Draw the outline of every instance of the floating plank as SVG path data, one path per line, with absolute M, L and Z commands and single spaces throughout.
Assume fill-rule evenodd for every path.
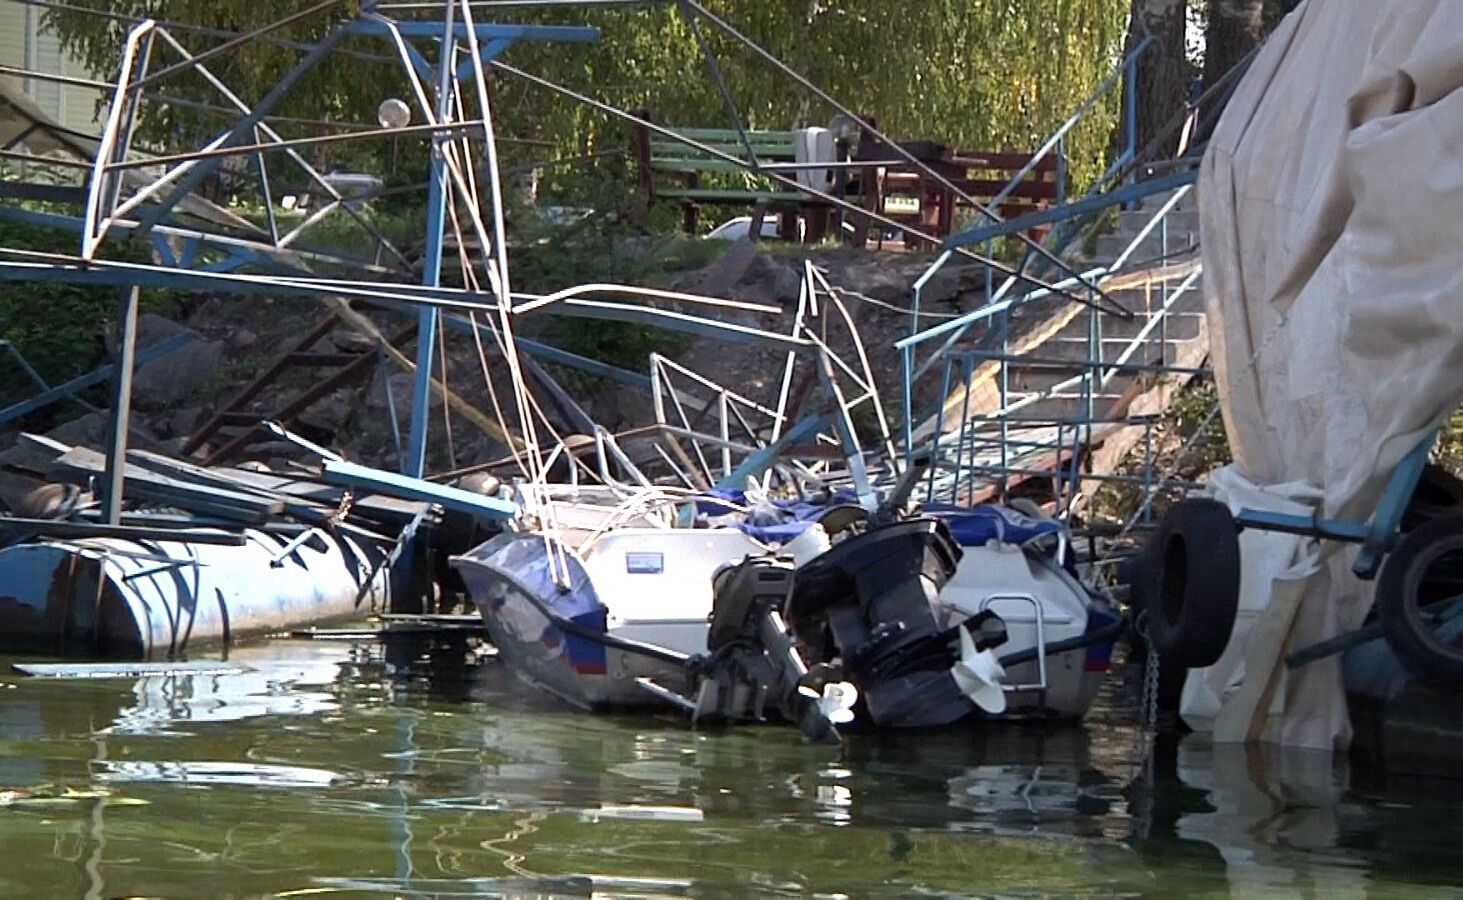
M 148 471 L 128 462 L 125 467 L 125 490 L 136 498 L 200 512 L 205 514 L 243 522 L 262 522 L 280 515 L 284 508 L 283 503 L 253 494 L 187 482 Z M 75 447 L 64 453 L 53 465 L 53 470 L 58 476 L 82 483 L 105 472 L 105 458 L 98 452 L 82 447 Z
M 402 638 L 421 638 L 486 637 L 488 632 L 480 620 L 476 625 L 447 625 L 407 624 L 376 628 L 343 628 L 337 629 L 313 628 L 290 631 L 290 638 L 323 641 L 349 641 L 382 640 Z
M 519 512 L 516 504 L 458 488 L 343 461 L 327 460 L 324 465 L 325 478 L 328 483 L 370 490 L 400 498 L 440 504 L 444 507 L 488 520 L 512 519 Z
M 12 665 L 13 671 L 33 677 L 55 679 L 127 679 L 151 676 L 186 675 L 202 674 L 211 675 L 227 675 L 242 674 L 252 671 L 249 667 L 234 663 L 207 660 L 148 663 L 64 663 L 54 664 L 32 663 L 17 663 Z
M 387 540 L 386 536 L 343 521 L 336 521 L 335 514 L 339 505 L 339 497 L 320 500 L 292 495 L 239 476 L 246 473 L 200 467 L 190 463 L 142 450 L 128 450 L 128 460 L 138 466 L 187 483 L 195 483 L 256 496 L 264 500 L 281 504 L 285 514 L 313 526 L 337 528 L 348 533 L 375 541 Z M 283 484 L 291 484 L 286 480 L 281 480 Z
M 415 613 L 384 613 L 375 617 L 386 622 L 409 622 L 429 624 L 452 625 L 482 625 L 482 618 L 477 614 L 437 614 Z
M 67 539 L 86 538 L 113 538 L 137 541 L 160 541 L 237 546 L 242 546 L 248 541 L 243 534 L 210 529 L 164 528 L 58 520 L 0 517 L 0 533 L 28 533 L 38 537 Z

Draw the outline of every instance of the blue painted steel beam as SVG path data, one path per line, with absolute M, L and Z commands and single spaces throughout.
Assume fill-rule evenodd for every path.
M 401 465 L 403 473 L 420 478 L 424 474 L 432 373 L 435 352 L 439 311 L 434 306 L 424 305 L 418 314 L 416 368 L 414 377 L 407 451 Z M 423 260 L 422 285 L 432 288 L 439 287 L 448 193 L 447 186 L 447 169 L 442 136 L 433 136 L 431 152 L 426 237 Z M 453 24 L 449 16 L 444 21 L 440 31 L 442 42 L 439 63 L 436 118 L 438 122 L 447 122 L 452 110 L 453 64 L 456 43 L 451 36 Z
M 1236 524 L 1244 528 L 1285 533 L 1352 543 L 1361 543 L 1366 540 L 1369 530 L 1367 524 L 1325 519 L 1317 517 L 1248 508 L 1243 508 L 1235 517 Z
M 599 28 L 587 26 L 555 26 L 497 23 L 476 23 L 473 28 L 480 41 L 519 40 L 586 43 L 596 41 L 599 36 Z M 430 21 L 399 21 L 392 24 L 404 37 L 442 39 L 445 30 L 442 23 Z M 384 22 L 362 18 L 349 24 L 346 30 L 355 34 L 390 36 L 391 26 Z M 467 39 L 467 26 L 459 21 L 452 26 L 452 37 L 461 40 Z
M 107 364 L 26 400 L 13 404 L 0 410 L 0 425 L 6 424 L 72 395 L 79 391 L 111 379 L 115 368 L 113 364 Z M 138 353 L 134 364 L 140 366 L 176 349 L 190 342 L 193 336 L 185 332 L 173 336 Z
M 1413 496 L 1424 470 L 1437 434 L 1435 429 L 1401 460 L 1394 469 L 1372 519 L 1364 545 L 1353 565 L 1353 573 L 1365 580 L 1370 580 L 1376 576 L 1383 558 L 1396 545 L 1403 515 Z
M 831 417 L 827 415 L 805 417 L 797 422 L 775 441 L 750 456 L 716 484 L 718 489 L 737 490 L 744 489 L 748 478 L 759 474 L 771 466 L 793 445 L 802 441 L 813 439 L 820 431 L 831 423 Z
M 512 519 L 518 512 L 517 504 L 462 489 L 339 460 L 325 460 L 324 465 L 324 480 L 329 484 L 362 489 L 399 498 L 439 504 L 444 507 L 488 520 Z
M 1290 514 L 1245 508 L 1235 517 L 1238 526 L 1346 542 L 1364 544 L 1353 566 L 1353 573 L 1363 580 L 1374 579 L 1385 555 L 1393 549 L 1399 536 L 1402 517 L 1417 487 L 1436 437 L 1435 430 L 1405 456 L 1394 469 L 1381 499 L 1369 522 L 1356 522 Z
M 1110 206 L 1128 203 L 1143 197 L 1195 183 L 1198 173 L 1197 168 L 1139 182 L 1102 194 L 1085 198 L 1065 205 L 1042 210 L 1002 222 L 974 227 L 951 235 L 943 242 L 942 249 L 949 250 L 973 244 L 978 244 L 1002 236 L 1086 214 Z
M 490 41 L 481 47 L 481 61 L 485 66 L 496 58 L 512 44 L 512 39 L 500 38 Z M 459 64 L 455 72 L 457 79 L 463 79 L 473 75 L 476 67 L 474 62 L 470 55 L 467 59 Z

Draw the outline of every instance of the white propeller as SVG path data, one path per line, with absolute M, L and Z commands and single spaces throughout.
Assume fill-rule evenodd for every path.
M 851 722 L 855 717 L 853 710 L 859 695 L 857 688 L 848 681 L 826 683 L 823 687 L 821 694 L 806 686 L 799 687 L 799 692 L 810 699 L 816 699 L 820 713 L 831 723 L 835 725 Z
M 1005 675 L 1004 669 L 990 649 L 977 652 L 973 638 L 965 626 L 959 626 L 960 658 L 950 670 L 959 689 L 983 711 L 993 714 L 1000 714 L 1006 710 L 1007 705 L 1005 692 L 1001 682 Z

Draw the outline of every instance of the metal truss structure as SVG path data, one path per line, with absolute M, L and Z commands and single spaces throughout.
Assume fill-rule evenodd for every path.
M 336 20 L 321 40 L 301 47 L 291 69 L 260 98 L 243 98 L 212 71 L 211 61 L 308 16 L 337 15 L 336 3 L 320 2 L 252 33 L 227 35 L 207 51 L 189 52 L 165 20 L 127 21 L 120 69 L 109 83 L 27 70 L 26 77 L 83 83 L 109 96 L 101 135 L 87 139 L 36 118 L 0 151 L 0 160 L 74 172 L 75 184 L 0 178 L 0 218 L 71 229 L 79 238 L 76 253 L 55 254 L 0 247 L 0 279 L 108 285 L 123 289 L 122 336 L 111 459 L 123 456 L 139 289 L 167 288 L 220 293 L 291 295 L 364 303 L 414 315 L 418 322 L 410 425 L 401 468 L 411 478 L 424 476 L 432 375 L 443 327 L 467 332 L 482 346 L 494 346 L 515 388 L 501 423 L 529 482 L 541 481 L 562 446 L 527 383 L 545 384 L 561 409 L 574 409 L 535 360 L 571 366 L 654 390 L 659 428 L 672 436 L 657 451 L 668 470 L 690 489 L 739 476 L 732 450 L 754 459 L 825 432 L 840 444 L 860 494 L 893 481 L 926 448 L 934 458 L 926 499 L 973 501 L 984 484 L 1003 496 L 1011 475 L 1039 473 L 1066 482 L 1064 510 L 1086 477 L 1075 463 L 1102 423 L 1097 399 L 1115 373 L 1147 365 L 1179 373 L 1172 359 L 1149 363 L 1137 349 L 1160 330 L 1199 276 L 1161 284 L 1162 302 L 1137 311 L 1115 297 L 1117 279 L 1153 262 L 1128 252 L 1104 267 L 1078 267 L 1065 252 L 1083 224 L 1107 209 L 1180 190 L 1193 181 L 1192 159 L 1156 176 L 1132 126 L 1132 75 L 1151 42 L 1140 44 L 1030 161 L 1061 153 L 1071 128 L 1121 82 L 1127 86 L 1127 136 L 1122 152 L 1085 198 L 1009 222 L 982 204 L 695 0 L 679 0 L 747 154 L 736 157 L 505 61 L 504 54 L 517 44 L 596 41 L 594 28 L 494 23 L 481 18 L 504 8 L 611 5 L 619 0 L 426 0 L 366 3 L 358 15 Z M 898 155 L 981 211 L 982 223 L 943 241 L 943 252 L 913 290 L 910 337 L 901 342 L 903 423 L 891 428 L 875 377 L 840 292 L 809 264 L 791 328 L 761 328 L 730 321 L 730 317 L 780 317 L 781 307 L 611 284 L 588 284 L 541 296 L 515 291 L 511 283 L 490 75 L 516 78 L 878 223 L 937 239 L 807 186 L 790 171 L 760 163 L 702 29 L 726 35 L 833 109 L 851 117 Z M 515 336 L 515 321 L 539 313 L 650 324 L 732 343 L 753 343 L 787 353 L 775 407 L 727 390 L 664 358 L 653 358 L 648 377 Z M 391 241 L 307 157 L 312 148 L 331 143 L 406 139 L 431 144 L 421 248 Z M 292 91 L 349 39 L 378 41 L 405 100 L 384 104 L 378 125 L 322 136 L 287 137 L 275 112 Z M 1016 367 L 1035 365 L 1008 342 L 1010 314 L 1045 297 L 1065 302 L 1089 317 L 1091 342 L 1071 373 L 1032 394 L 1011 387 Z M 170 78 L 202 78 L 234 119 L 211 138 L 190 149 L 148 154 L 136 142 L 137 128 Z M 922 288 L 956 254 L 984 262 L 990 279 L 980 308 L 932 328 L 920 328 Z M 250 176 L 244 190 L 266 213 L 259 223 L 201 197 L 197 189 L 224 167 Z M 306 238 L 326 220 L 349 220 L 369 239 L 370 251 L 360 258 L 308 248 Z M 795 419 L 789 402 L 794 368 L 804 364 L 831 400 L 831 416 Z M 326 198 L 292 227 L 284 228 L 274 212 L 284 173 Z M 638 472 L 610 436 L 588 421 L 603 471 Z M 975 370 L 996 365 L 1000 402 L 986 409 L 968 403 Z M 682 400 L 699 392 L 716 415 L 715 435 L 692 427 Z M 918 384 L 935 374 L 943 380 L 939 410 L 927 417 L 915 408 Z M 1076 400 L 1064 414 L 1042 423 L 1020 413 L 1051 397 Z M 1106 321 L 1129 323 L 1129 347 L 1111 351 L 1102 331 Z M 118 238 L 152 248 L 154 261 L 141 264 L 118 251 Z M 828 328 L 852 338 L 853 356 L 832 352 Z M 994 242 L 1002 237 L 1019 245 L 1020 261 L 997 258 Z M 71 214 L 37 210 L 23 202 L 40 199 L 72 205 Z M 1166 201 L 1135 245 L 1161 229 L 1172 202 Z M 865 451 L 853 422 L 859 409 L 873 440 Z M 1053 225 L 1044 242 L 1026 236 L 1033 225 Z M 120 499 L 120 474 L 113 475 L 108 503 Z M 966 402 L 947 402 L 963 382 Z M 986 335 L 972 346 L 972 328 Z

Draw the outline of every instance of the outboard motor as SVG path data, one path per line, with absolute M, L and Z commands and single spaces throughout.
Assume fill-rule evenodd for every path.
M 962 552 L 943 523 L 933 518 L 920 518 L 877 527 L 845 540 L 797 571 L 795 588 L 787 609 L 792 628 L 813 663 L 837 664 L 860 693 L 872 724 L 884 727 L 918 727 L 951 724 L 981 709 L 995 713 L 1004 710 L 1004 694 L 999 685 L 1000 669 L 988 651 L 1006 641 L 1004 622 L 987 610 L 949 628 L 941 626 L 931 603 L 954 573 Z
M 701 678 L 696 700 L 695 719 L 762 719 L 772 709 L 799 725 L 805 736 L 813 742 L 836 742 L 840 738 L 829 715 L 829 704 L 824 702 L 827 691 L 814 686 L 816 680 L 793 645 L 781 614 L 794 585 L 794 565 L 788 558 L 759 557 L 720 569 L 713 578 L 713 607 L 707 639 L 709 655 L 699 663 Z

